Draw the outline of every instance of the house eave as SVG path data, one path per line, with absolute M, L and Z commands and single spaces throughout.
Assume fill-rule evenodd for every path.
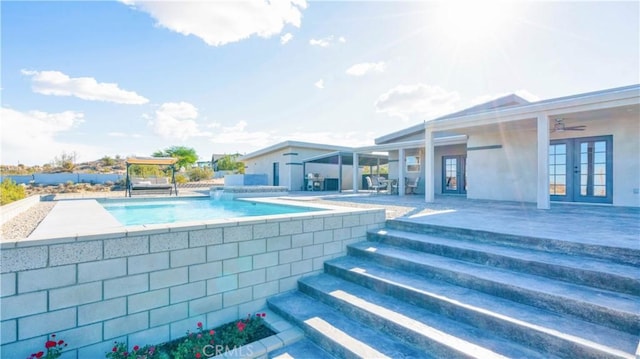
M 541 101 L 521 106 L 500 109 L 469 115 L 429 121 L 425 122 L 425 128 L 435 131 L 448 130 L 507 122 L 535 118 L 541 114 L 551 117 L 573 112 L 578 112 L 640 104 L 640 85 L 630 86 L 584 94 Z
M 248 154 L 244 155 L 239 158 L 240 161 L 245 161 L 268 154 L 274 152 L 289 148 L 304 148 L 321 150 L 332 151 L 351 151 L 353 148 L 348 147 L 323 144 L 313 143 L 298 141 L 284 141 Z

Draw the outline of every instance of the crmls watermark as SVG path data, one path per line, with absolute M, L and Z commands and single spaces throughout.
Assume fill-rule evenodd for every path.
M 239 347 L 235 346 L 232 349 L 227 346 L 219 345 L 205 345 L 202 350 L 202 353 L 207 357 L 211 357 L 219 355 L 228 352 L 228 355 L 235 357 L 251 357 L 253 354 L 253 349 L 251 345 L 247 345 Z

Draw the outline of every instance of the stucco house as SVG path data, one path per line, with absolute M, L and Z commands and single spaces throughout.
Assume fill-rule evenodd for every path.
M 361 173 L 342 162 L 339 166 L 315 163 L 308 160 L 328 155 L 332 151 L 341 152 L 340 159 L 352 157 L 350 163 L 362 163 L 362 159 L 384 151 L 388 154 L 389 179 L 397 180 L 399 196 L 407 195 L 406 186 L 418 180 L 418 188 L 410 192 L 424 196 L 426 202 L 433 202 L 436 194 L 465 196 L 474 199 L 534 202 L 541 209 L 549 209 L 552 201 L 591 203 L 640 207 L 640 84 L 532 102 L 515 95 L 509 95 L 451 114 L 417 124 L 377 138 L 372 146 L 352 148 L 287 141 L 247 155 L 242 158 L 249 169 L 247 173 L 269 173 L 274 184 L 286 185 L 290 190 L 304 189 L 306 172 L 320 171 L 315 166 L 324 165 L 321 171 L 341 179 L 340 189 L 361 190 Z
M 507 96 L 458 112 L 418 124 L 375 139 L 376 149 L 389 151 L 389 178 L 413 178 L 420 176 L 424 180 L 419 187 L 427 202 L 433 201 L 436 194 L 455 194 L 477 199 L 535 202 L 540 209 L 550 208 L 550 201 L 602 203 L 618 206 L 640 206 L 640 85 L 634 85 L 534 102 L 529 102 L 515 95 Z M 370 151 L 371 147 L 360 150 Z

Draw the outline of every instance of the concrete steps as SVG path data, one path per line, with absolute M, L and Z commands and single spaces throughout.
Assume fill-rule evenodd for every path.
M 269 305 L 276 312 L 300 326 L 312 341 L 332 355 L 339 357 L 401 357 L 554 358 L 635 358 L 640 332 L 640 264 L 640 251 L 627 250 L 621 261 L 613 258 L 620 250 L 604 246 L 601 252 L 593 244 L 583 245 L 555 240 L 517 237 L 483 232 L 474 240 L 472 231 L 388 221 L 386 229 L 368 232 L 368 241 L 348 245 L 348 256 L 325 262 L 325 274 L 299 279 L 298 291 L 268 299 Z

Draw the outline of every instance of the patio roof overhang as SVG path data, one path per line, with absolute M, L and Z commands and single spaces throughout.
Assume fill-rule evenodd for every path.
M 353 166 L 353 152 L 340 151 L 329 153 L 309 158 L 303 161 L 303 163 L 312 163 L 333 164 L 337 165 L 340 164 L 349 166 Z M 388 155 L 367 153 L 358 154 L 358 166 L 374 166 L 388 163 Z
M 131 157 L 126 159 L 126 164 L 129 165 L 133 164 L 144 165 L 173 165 L 177 163 L 178 159 L 173 157 Z

